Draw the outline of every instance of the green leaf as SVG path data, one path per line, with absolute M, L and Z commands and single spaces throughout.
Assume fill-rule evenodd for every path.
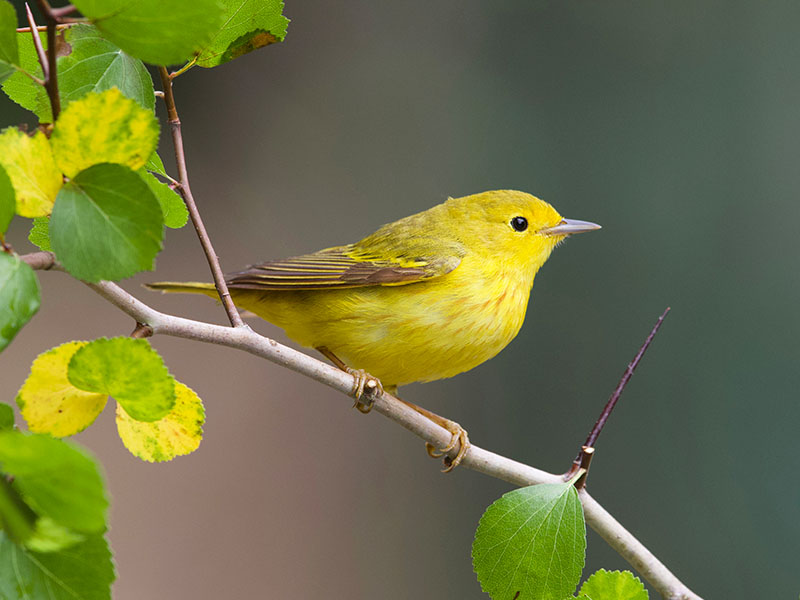
M 11 181 L 4 168 L 0 165 L 0 236 L 7 230 L 9 224 L 15 213 L 16 205 L 15 192 Z
M 61 113 L 55 125 L 51 139 L 54 157 L 57 164 L 67 177 L 73 177 L 81 171 L 99 163 L 113 163 L 122 164 L 136 170 L 144 166 L 157 145 L 159 132 L 158 122 L 152 112 L 141 107 L 134 101 L 125 97 L 116 87 L 99 93 L 92 92 L 73 102 Z
M 0 133 L 0 164 L 5 170 L 15 190 L 16 206 L 17 215 L 27 217 L 46 216 L 50 213 L 57 194 L 62 184 L 62 174 L 55 164 L 50 142 L 40 130 L 31 137 L 15 128 L 9 128 Z
M 589 597 L 593 600 L 649 600 L 649 595 L 642 582 L 629 571 L 608 571 L 600 569 L 588 578 L 581 588 L 580 593 Z
M 28 236 L 29 241 L 43 251 L 52 251 L 49 234 L 49 217 L 37 217 L 33 219 L 33 224 Z
M 177 64 L 188 60 L 208 45 L 216 31 L 222 26 L 223 9 L 217 0 L 171 0 L 167 8 L 161 0 L 78 0 L 73 3 L 84 15 L 94 21 L 105 37 L 131 55 L 150 63 L 158 65 Z
M 167 227 L 174 228 L 181 228 L 187 223 L 189 215 L 188 210 L 181 196 L 166 184 L 161 182 L 152 174 L 145 172 L 141 172 L 142 179 L 147 183 L 150 189 L 158 200 L 162 210 L 164 219 L 164 223 Z
M 49 517 L 41 517 L 36 520 L 34 532 L 30 537 L 26 539 L 23 545 L 30 550 L 37 552 L 55 552 L 72 546 L 85 540 L 87 536 L 74 532 L 70 529 L 57 523 Z
M 87 93 L 104 91 L 116 87 L 125 96 L 135 101 L 144 108 L 152 112 L 155 104 L 152 78 L 143 63 L 121 51 L 117 46 L 102 38 L 95 27 L 85 24 L 77 24 L 65 30 L 57 61 L 59 91 L 62 109 Z M 37 115 L 41 122 L 52 122 L 52 114 L 49 102 L 41 87 L 22 73 L 18 73 L 6 82 L 4 89 L 11 99 Z M 23 44 L 23 57 L 33 52 L 33 44 Z M 38 61 L 30 66 L 35 70 Z
M 211 43 L 200 54 L 197 61 L 198 66 L 210 68 L 222 64 L 249 52 L 267 45 L 284 40 L 289 20 L 282 15 L 284 5 L 282 0 L 221 0 L 225 7 L 224 26 L 217 33 Z
M 13 6 L 4 0 L 0 0 L 0 82 L 2 82 L 12 74 L 14 73 L 19 62 L 19 55 L 16 35 L 17 17 Z
M 111 584 L 116 578 L 108 544 L 102 534 L 91 535 L 81 543 L 61 552 L 39 553 L 25 550 L 16 545 L 0 531 L 0 565 L 13 565 L 14 568 L 0 568 L 0 598 L 12 600 L 109 600 Z
M 14 490 L 4 474 L 0 472 L 0 530 L 4 531 L 16 544 L 24 544 L 34 533 L 37 516 L 23 500 L 18 492 Z
M 14 427 L 14 415 L 13 408 L 9 405 L 0 401 L 0 432 L 8 430 L 12 430 Z
M 82 171 L 60 192 L 50 220 L 50 239 L 54 252 L 68 272 L 79 279 L 91 282 L 102 280 L 118 280 L 132 275 L 140 271 L 152 269 L 155 257 L 160 250 L 164 232 L 162 210 L 156 198 L 138 174 L 121 165 L 111 164 L 99 164 Z
M 175 381 L 169 373 L 160 356 L 146 340 L 126 337 L 104 338 L 93 341 L 77 351 L 69 363 L 68 379 L 75 387 L 87 391 L 107 394 L 116 399 L 130 416 L 137 420 L 149 422 L 158 420 L 168 414 L 175 404 Z
M 83 449 L 62 440 L 39 434 L 24 434 L 18 431 L 0 432 L 0 470 L 15 477 L 12 486 L 22 497 L 28 506 L 41 516 L 47 516 L 57 523 L 82 533 L 96 533 L 105 530 L 108 501 L 97 463 Z
M 162 160 L 155 150 L 151 155 L 146 164 L 144 168 L 150 172 L 154 172 L 165 177 L 167 176 L 167 174 Z
M 43 74 L 33 42 L 31 33 L 16 33 L 16 41 L 18 46 L 20 66 L 24 72 L 17 72 L 2 83 L 2 88 L 11 99 L 22 107 L 35 113 L 42 122 L 52 122 L 52 115 L 48 96 L 44 87 L 34 82 L 25 72 L 42 79 Z M 47 47 L 46 32 L 40 32 L 39 36 L 45 50 Z
M 511 600 L 519 591 L 519 598 L 530 600 L 549 600 L 563 598 L 573 593 L 579 580 L 584 563 L 586 542 L 582 508 L 575 487 L 569 483 L 534 485 L 509 492 L 490 506 L 481 518 L 476 534 L 472 552 L 474 568 L 483 590 L 494 599 Z
M 40 291 L 38 281 L 32 269 L 17 257 L 0 251 L 0 352 L 13 340 L 17 333 L 32 317 L 38 311 L 40 304 Z
M 70 53 L 58 59 L 59 87 L 63 109 L 66 105 L 91 91 L 98 93 L 115 87 L 126 97 L 135 101 L 143 108 L 153 112 L 155 105 L 155 98 L 152 78 L 144 65 L 141 61 L 126 54 L 115 45 L 102 37 L 97 28 L 86 24 L 78 24 L 66 30 L 65 41 L 70 47 Z

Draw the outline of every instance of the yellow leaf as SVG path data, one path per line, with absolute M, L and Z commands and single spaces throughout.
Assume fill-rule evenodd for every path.
M 107 400 L 107 395 L 83 391 L 73 386 L 67 378 L 68 366 L 74 353 L 89 342 L 82 341 L 72 341 L 53 348 L 38 356 L 32 365 L 30 374 L 19 391 L 16 401 L 31 431 L 39 433 L 48 433 L 56 437 L 66 437 L 82 431 L 91 424 L 102 411 Z
M 180 382 L 175 383 L 175 404 L 172 410 L 162 419 L 152 422 L 144 422 L 135 420 L 128 415 L 119 403 L 117 406 L 117 414 L 116 418 L 119 435 L 127 449 L 137 457 L 150 462 L 167 462 L 176 456 L 189 454 L 199 447 L 203 432 L 202 428 L 205 418 L 204 408 L 201 400 L 194 391 Z
M 0 134 L 0 163 L 8 174 L 16 194 L 16 213 L 24 217 L 34 217 L 50 215 L 57 194 L 62 185 L 62 176 L 54 161 L 50 143 L 42 132 L 37 132 L 32 138 L 16 128 L 8 128 Z
M 152 112 L 143 108 L 135 101 L 126 97 L 115 87 L 99 93 L 92 92 L 69 104 L 61 113 L 55 125 L 51 140 L 56 163 L 68 177 L 73 177 L 86 168 L 101 163 L 115 163 L 125 165 L 136 171 L 145 165 L 156 147 L 159 133 L 158 123 Z

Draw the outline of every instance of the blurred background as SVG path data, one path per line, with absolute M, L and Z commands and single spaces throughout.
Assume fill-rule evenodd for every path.
M 413 0 L 403 2 L 288 0 L 285 14 L 292 19 L 286 41 L 212 70 L 194 69 L 175 81 L 193 189 L 225 269 L 357 240 L 381 225 L 454 197 L 499 187 L 526 190 L 552 203 L 565 216 L 602 223 L 603 231 L 572 239 L 558 249 L 537 278 L 526 323 L 517 339 L 494 360 L 454 379 L 403 389 L 403 397 L 462 423 L 476 444 L 552 472 L 565 471 L 627 364 L 666 305 L 673 309 L 599 441 L 588 486 L 593 495 L 695 591 L 706 598 L 796 598 L 800 588 L 797 560 L 800 535 L 800 461 L 796 446 L 800 412 L 800 242 L 800 76 L 800 4 L 793 0 L 640 2 Z M 341 395 L 291 372 L 234 350 L 160 337 L 152 339 L 176 377 L 197 391 L 207 404 L 205 439 L 198 452 L 164 465 L 147 465 L 127 453 L 117 437 L 111 407 L 77 440 L 93 449 L 104 465 L 113 497 L 111 539 L 118 566 L 116 599 L 275 598 L 484 598 L 471 567 L 470 545 L 481 511 L 511 487 L 463 468 L 444 476 L 418 440 L 377 414 L 362 416 Z M 5 402 L 10 402 L 37 354 L 65 341 L 131 333 L 133 322 L 65 274 L 42 272 L 43 308 L 0 359 Z M 206 298 L 151 295 L 138 284 L 155 279 L 210 279 L 192 227 L 169 232 L 157 269 L 122 285 L 161 310 L 224 324 L 224 311 Z M 587 572 L 628 566 L 597 535 L 588 533 Z M 28 116 L 4 97 L 0 101 L 2 124 L 24 122 Z M 27 223 L 17 218 L 7 238 L 22 252 L 26 247 Z M 285 342 L 281 332 L 257 321 L 256 329 Z M 168 142 L 162 140 L 162 156 L 174 175 Z

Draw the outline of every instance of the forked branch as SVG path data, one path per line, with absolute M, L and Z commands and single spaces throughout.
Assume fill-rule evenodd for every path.
M 200 322 L 159 312 L 134 297 L 113 282 L 101 282 L 97 284 L 86 284 L 102 297 L 141 324 L 148 326 L 154 335 L 160 334 L 235 348 L 263 358 L 309 377 L 348 396 L 353 392 L 355 377 L 330 365 L 259 334 L 248 328 L 232 328 Z M 667 600 L 703 600 L 686 586 L 637 539 L 583 489 L 579 492 L 587 523 L 646 580 Z M 562 482 L 561 476 L 549 473 L 472 445 L 461 462 L 462 466 L 508 482 L 518 486 Z M 387 417 L 436 447 L 445 447 L 451 438 L 451 433 L 418 413 L 396 398 L 385 392 L 374 399 L 373 410 Z M 20 257 L 35 269 L 59 268 L 52 253 L 40 252 Z M 454 449 L 449 455 L 453 457 L 458 449 Z
M 199 212 L 190 188 L 181 129 L 181 125 L 174 98 L 171 78 L 166 67 L 158 67 L 163 87 L 163 93 L 168 115 L 168 121 L 171 131 L 179 177 L 179 184 L 177 188 L 183 197 L 213 276 L 214 282 L 221 301 L 231 323 L 234 327 L 247 328 L 233 302 L 224 277 L 219 261 Z

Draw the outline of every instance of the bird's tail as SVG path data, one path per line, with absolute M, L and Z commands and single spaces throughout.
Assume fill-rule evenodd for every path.
M 217 297 L 217 291 L 214 285 L 210 283 L 192 282 L 154 282 L 144 284 L 146 288 L 156 291 L 161 291 L 167 293 L 197 293 L 206 295 L 212 297 Z

